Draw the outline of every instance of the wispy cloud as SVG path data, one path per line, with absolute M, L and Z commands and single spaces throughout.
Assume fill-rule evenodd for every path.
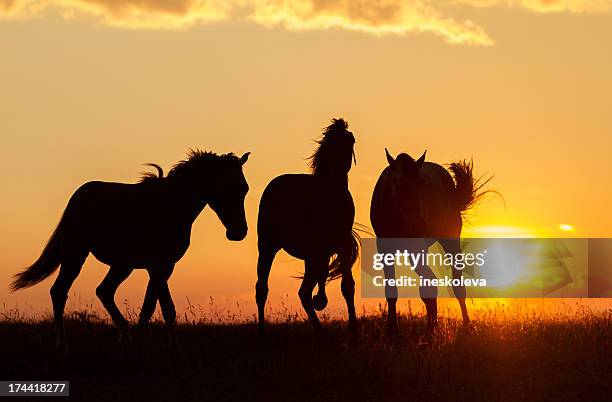
M 457 7 L 520 7 L 539 12 L 606 12 L 612 9 L 612 0 L 449 0 L 436 2 L 428 0 L 0 0 L 0 18 L 24 19 L 56 13 L 67 19 L 82 18 L 91 18 L 103 24 L 139 29 L 186 29 L 195 25 L 223 21 L 250 21 L 268 27 L 279 27 L 295 31 L 337 29 L 353 30 L 376 35 L 394 34 L 403 35 L 418 33 L 433 34 L 452 44 L 490 45 L 494 42 L 482 27 L 469 20 L 463 19 L 459 20 L 447 15 Z
M 388 34 L 405 35 L 411 33 L 429 33 L 439 36 L 449 43 L 462 44 L 489 45 L 493 42 L 481 27 L 468 20 L 459 21 L 444 15 L 427 0 L 402 1 L 398 0 L 242 0 L 0 0 L 0 16 L 12 18 L 25 18 L 38 16 L 55 11 L 66 18 L 93 17 L 104 24 L 134 28 L 183 29 L 199 24 L 216 21 L 237 20 L 249 21 L 269 27 L 282 27 L 286 29 L 299 31 L 306 30 L 344 29 L 379 35 Z
M 612 0 L 451 0 L 456 4 L 478 7 L 517 7 L 539 12 L 560 12 L 583 13 L 602 13 L 612 10 Z
M 33 15 L 38 14 L 45 5 L 39 2 L 19 0 L 0 0 L 0 18 L 11 18 L 30 17 Z
M 268 26 L 275 26 L 279 25 L 291 30 L 304 30 L 338 28 L 360 31 L 375 34 L 388 34 L 431 33 L 441 37 L 449 43 L 462 44 L 490 45 L 494 42 L 481 27 L 468 20 L 461 21 L 445 16 L 427 0 L 414 1 L 386 0 L 369 1 L 365 0 L 277 0 L 267 1 L 254 1 L 253 13 L 249 17 L 255 22 Z

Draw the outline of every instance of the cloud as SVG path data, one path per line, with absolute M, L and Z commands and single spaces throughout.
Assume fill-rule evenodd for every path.
M 61 10 L 64 15 L 68 15 L 73 18 L 93 16 L 105 24 L 130 28 L 147 29 L 185 29 L 201 23 L 228 20 L 232 18 L 236 2 L 219 0 L 48 0 L 50 7 Z
M 236 20 L 249 21 L 268 27 L 281 27 L 294 31 L 340 29 L 359 31 L 378 35 L 389 34 L 404 35 L 412 33 L 429 33 L 441 37 L 448 43 L 459 44 L 489 45 L 494 43 L 481 27 L 468 20 L 458 21 L 445 15 L 428 0 L 240 0 L 0 0 L 0 16 L 11 18 L 23 18 L 34 17 L 56 12 L 68 19 L 92 17 L 105 24 L 133 28 L 184 29 L 198 24 L 220 21 Z
M 36 1 L 14 0 L 0 0 L 0 18 L 20 18 L 29 17 L 38 13 L 44 6 L 41 2 Z
M 238 2 L 234 0 L 225 1 L 221 0 L 0 0 L 0 18 L 33 18 L 56 12 L 66 19 L 81 18 L 94 18 L 104 24 L 134 28 L 180 29 L 211 21 L 231 19 L 230 11 Z
M 277 0 L 275 1 L 257 1 L 251 19 L 256 22 L 268 26 L 282 26 L 291 30 L 302 30 L 340 28 L 378 34 L 432 33 L 445 39 L 447 43 L 487 45 L 494 43 L 481 27 L 468 20 L 460 22 L 444 16 L 426 0 L 417 1 L 383 0 L 368 1 L 364 0 Z
M 545 13 L 550 12 L 592 13 L 604 13 L 612 10 L 612 0 L 453 0 L 454 3 L 474 7 L 515 7 L 527 9 L 532 11 Z
M 88 18 L 108 25 L 139 29 L 186 29 L 199 24 L 227 21 L 249 21 L 268 27 L 281 27 L 288 30 L 297 31 L 339 29 L 358 31 L 376 35 L 396 34 L 403 35 L 418 33 L 434 34 L 450 44 L 492 45 L 493 41 L 482 27 L 469 20 L 459 20 L 448 16 L 448 12 L 456 11 L 457 6 L 466 7 L 519 7 L 537 12 L 571 12 L 582 13 L 606 12 L 612 10 L 612 0 L 447 0 L 435 2 L 430 0 L 0 0 L 0 18 L 23 19 L 43 16 L 53 13 L 58 14 L 67 19 Z

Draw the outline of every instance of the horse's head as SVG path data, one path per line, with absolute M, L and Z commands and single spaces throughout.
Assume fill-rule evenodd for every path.
M 234 157 L 222 164 L 222 170 L 216 173 L 217 179 L 213 187 L 208 196 L 208 204 L 216 213 L 226 229 L 226 236 L 228 240 L 237 241 L 243 240 L 247 236 L 248 227 L 245 214 L 244 203 L 245 197 L 249 189 L 248 185 L 243 173 L 242 167 L 248 159 L 250 153 L 245 153 L 241 158 Z
M 391 185 L 396 198 L 406 205 L 412 205 L 412 208 L 404 210 L 405 219 L 415 230 L 419 230 L 424 225 L 423 208 L 423 201 L 422 197 L 423 192 L 424 182 L 419 172 L 425 162 L 426 150 L 423 154 L 417 161 L 407 154 L 403 153 L 399 154 L 396 158 L 392 157 L 385 147 L 386 156 L 391 172 Z
M 353 161 L 356 163 L 356 159 L 354 150 L 355 138 L 352 132 L 348 130 L 348 124 L 343 118 L 338 119 L 332 119 L 332 123 L 324 129 L 322 138 L 317 141 L 318 147 L 310 158 L 310 164 L 313 174 L 321 174 L 333 176 L 346 176 L 351 168 Z
M 419 172 L 425 161 L 426 151 L 423 154 L 417 161 L 407 154 L 403 153 L 399 154 L 396 159 L 392 157 L 385 147 L 386 156 L 394 178 L 403 184 L 409 187 L 414 187 L 422 184 L 422 180 L 419 174 Z

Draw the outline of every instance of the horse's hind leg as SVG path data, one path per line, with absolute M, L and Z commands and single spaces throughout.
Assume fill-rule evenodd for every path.
M 466 291 L 465 286 L 461 285 L 457 286 L 453 286 L 453 292 L 459 303 L 461 310 L 464 323 L 467 324 L 470 322 L 465 300 L 466 296 Z M 461 253 L 460 238 L 454 238 L 452 239 L 441 239 L 439 240 L 444 249 L 446 253 L 450 253 L 454 256 Z M 462 275 L 462 270 L 456 269 L 453 265 L 452 269 L 453 279 L 461 279 Z
M 110 269 L 104 279 L 96 289 L 96 294 L 111 317 L 113 321 L 118 327 L 122 336 L 129 342 L 131 339 L 129 332 L 129 324 L 128 322 L 119 310 L 114 299 L 116 291 L 120 284 L 124 282 L 134 269 L 124 266 L 119 266 L 115 265 L 110 267 Z
M 385 296 L 387 303 L 387 335 L 391 338 L 393 338 L 397 332 L 398 328 L 397 308 L 398 290 L 396 286 L 390 286 L 387 281 L 385 284 Z M 378 237 L 376 241 L 377 243 L 377 252 L 383 254 L 390 253 L 394 253 L 394 249 L 393 244 Z M 385 280 L 395 280 L 395 264 L 388 264 L 384 263 L 383 270 Z
M 269 290 L 268 287 L 268 281 L 271 268 L 273 261 L 278 250 L 270 247 L 266 247 L 260 244 L 259 247 L 259 253 L 257 267 L 256 299 L 258 310 L 258 326 L 260 335 L 263 335 L 265 330 L 265 306 Z
M 356 315 L 354 299 L 355 289 L 355 282 L 353 278 L 352 272 L 349 268 L 342 273 L 341 286 L 341 291 L 344 298 L 346 302 L 348 311 L 348 327 L 351 334 L 353 336 L 357 335 L 358 329 L 358 324 Z
M 323 269 L 320 273 L 318 280 L 318 291 L 312 299 L 313 303 L 313 307 L 314 307 L 316 311 L 322 311 L 326 307 L 328 303 L 328 299 L 326 295 L 326 284 L 329 274 L 328 269 Z
M 87 255 L 87 251 L 68 257 L 62 261 L 59 273 L 50 291 L 53 306 L 56 337 L 56 347 L 61 350 L 66 348 L 65 332 L 64 325 L 63 315 L 69 291 L 74 281 L 80 272 Z
M 438 292 L 436 286 L 426 286 L 420 285 L 419 290 L 420 296 L 425 305 L 427 314 L 427 326 L 428 334 L 431 336 L 437 326 L 437 296 Z M 420 264 L 415 269 L 415 271 L 419 277 L 430 280 L 437 279 L 430 267 L 425 264 Z
M 388 319 L 387 322 L 387 332 L 390 337 L 393 337 L 396 333 L 398 329 L 397 307 L 398 291 L 396 286 L 392 286 L 387 284 L 385 287 L 385 294 L 387 302 Z M 383 269 L 385 279 L 395 279 L 395 265 L 385 265 Z
M 323 270 L 328 270 L 327 259 L 324 257 L 315 257 L 307 258 L 305 262 L 305 272 L 303 280 L 298 293 L 300 300 L 309 320 L 316 332 L 320 332 L 322 328 L 321 324 L 316 314 L 312 299 L 312 293 L 320 278 Z

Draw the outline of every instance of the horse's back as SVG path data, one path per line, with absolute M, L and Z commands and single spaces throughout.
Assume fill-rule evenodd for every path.
M 148 183 L 131 184 L 97 181 L 91 181 L 83 185 L 76 190 L 68 203 L 67 212 L 80 215 L 80 219 L 93 219 L 102 221 L 125 220 L 135 219 L 142 215 L 148 215 L 154 212 L 156 206 L 159 202 L 159 196 L 152 185 Z
M 310 174 L 286 174 L 277 177 L 270 182 L 263 193 L 260 202 L 258 220 L 258 238 L 260 247 L 272 246 L 283 248 L 296 258 L 302 258 L 307 253 L 306 249 L 310 247 L 326 247 L 344 234 L 350 234 L 354 218 L 354 206 L 352 198 L 348 190 L 329 185 L 322 179 Z
M 102 262 L 112 265 L 114 263 L 126 263 L 144 265 L 156 256 L 176 253 L 177 244 L 187 244 L 181 248 L 187 249 L 190 227 L 186 227 L 186 233 L 177 233 L 178 224 L 172 224 L 173 220 L 168 197 L 161 188 L 162 183 L 153 182 L 133 184 L 93 181 L 81 186 L 73 195 L 65 212 L 71 221 L 71 230 L 66 241 L 80 244 Z
M 260 199 L 258 221 L 258 229 L 264 229 L 266 225 L 272 224 L 274 220 L 279 220 L 283 221 L 287 219 L 296 220 L 300 218 L 299 211 L 311 201 L 309 196 L 312 192 L 313 182 L 311 175 L 303 174 L 285 174 L 274 178 L 266 187 Z

